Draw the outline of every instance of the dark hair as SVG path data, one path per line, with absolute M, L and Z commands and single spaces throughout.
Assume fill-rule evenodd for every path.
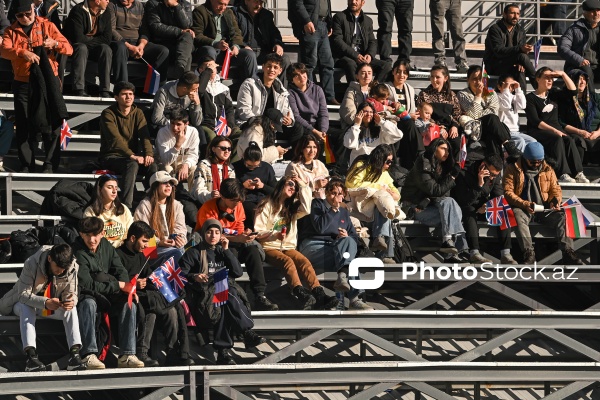
M 85 217 L 79 221 L 78 226 L 78 230 L 80 233 L 87 234 L 98 235 L 103 231 L 104 227 L 104 222 L 100 218 L 96 217 Z
M 52 261 L 56 263 L 59 268 L 66 270 L 72 265 L 75 258 L 73 252 L 72 248 L 68 244 L 64 243 L 62 244 L 54 245 L 50 250 L 48 254 Z
M 364 130 L 362 127 L 362 121 L 361 124 L 361 128 L 359 136 L 359 140 L 363 139 L 367 132 L 369 132 L 371 138 L 375 139 L 379 137 L 381 131 L 381 127 L 375 123 L 374 117 L 369 124 Z M 375 108 L 373 104 L 369 102 L 362 102 L 357 108 L 357 115 L 361 111 L 367 107 L 371 108 L 373 112 L 375 112 Z
M 227 199 L 238 199 L 244 202 L 245 198 L 245 190 L 242 184 L 238 179 L 234 178 L 229 178 L 221 181 L 220 191 L 221 197 Z
M 170 110 L 169 119 L 171 121 L 180 121 L 184 123 L 184 124 L 189 122 L 189 115 L 188 111 L 184 109 L 180 106 L 178 105 Z
M 282 66 L 283 62 L 283 57 L 279 55 L 276 53 L 271 53 L 266 55 L 264 60 L 262 64 L 264 66 L 268 62 L 276 63 L 280 66 Z
M 467 79 L 468 79 L 474 74 L 482 71 L 482 67 L 479 65 L 470 65 L 467 71 Z
M 455 163 L 453 158 L 451 145 L 447 140 L 440 137 L 432 141 L 425 149 L 424 157 L 429 161 L 432 167 L 432 174 L 437 178 L 450 174 Z M 435 153 L 442 144 L 446 144 L 448 146 L 448 150 L 449 154 L 447 159 L 442 163 L 435 157 Z
M 208 55 L 206 55 L 202 57 L 198 60 L 198 66 L 206 62 L 214 61 L 216 60 L 212 57 Z
M 397 59 L 394 63 L 391 70 L 389 75 L 388 76 L 388 80 L 391 82 L 395 81 L 394 80 L 394 72 L 392 72 L 401 66 L 405 66 L 407 73 L 407 78 L 410 77 L 410 63 L 408 60 L 402 59 Z
M 535 79 L 538 79 L 542 77 L 545 72 L 550 71 L 552 72 L 553 70 L 550 68 L 546 66 L 543 66 L 536 71 L 535 75 Z
M 289 223 L 298 211 L 300 206 L 299 193 L 300 188 L 297 182 L 292 180 L 290 176 L 283 176 L 277 183 L 273 192 L 260 201 L 255 211 L 255 215 L 259 215 L 267 204 L 271 202 L 272 208 L 271 212 L 275 215 L 281 211 L 282 218 Z M 295 183 L 295 192 L 290 198 L 285 198 L 284 188 L 290 181 Z
M 351 180 L 358 174 L 363 171 L 366 171 L 364 181 L 369 182 L 376 182 L 381 176 L 383 172 L 383 167 L 389 156 L 394 154 L 392 146 L 385 144 L 380 144 L 369 154 L 364 154 L 360 156 L 356 157 L 349 169 L 347 180 Z M 357 164 L 361 163 L 361 165 Z
M 497 87 L 499 87 L 503 85 L 509 78 L 515 80 L 515 78 L 512 74 L 506 73 L 501 75 L 500 75 L 497 82 Z
M 451 88 L 451 86 L 449 72 L 448 68 L 444 65 L 435 65 L 431 68 L 430 73 L 440 70 L 444 76 L 448 78 L 448 80 L 444 83 L 443 87 L 443 91 L 448 92 L 450 92 Z
M 502 171 L 504 163 L 504 162 L 501 156 L 497 154 L 490 154 L 484 158 L 484 162 L 489 165 L 492 166 L 499 171 Z
M 155 236 L 155 232 L 150 225 L 143 221 L 134 221 L 130 226 L 127 233 L 127 239 L 129 239 L 133 236 L 138 239 L 142 237 L 146 237 L 146 238 L 150 239 Z
M 115 84 L 113 88 L 113 92 L 115 96 L 117 96 L 124 90 L 129 90 L 135 93 L 135 85 L 129 82 L 125 81 L 120 81 Z
M 223 142 L 228 142 L 230 147 L 233 146 L 231 141 L 228 137 L 224 136 L 217 136 L 212 139 L 206 150 L 206 157 L 210 162 L 214 164 L 219 162 L 216 155 L 211 148 L 218 146 Z M 230 161 L 232 152 L 230 152 L 229 159 L 224 163 L 226 168 Z M 232 150 L 233 152 L 233 147 Z
M 242 136 L 249 132 L 257 126 L 261 126 L 263 131 L 263 148 L 266 148 L 275 144 L 276 134 L 275 130 L 270 125 L 274 122 L 266 115 L 259 116 L 253 117 L 249 120 L 246 128 L 242 134 Z
M 149 219 L 149 224 L 156 233 L 156 235 L 162 238 L 169 233 L 163 231 L 163 221 L 166 222 L 166 226 L 169 232 L 173 232 L 176 226 L 176 213 L 175 209 L 176 193 L 175 189 L 173 188 L 170 195 L 165 199 L 165 209 L 164 214 L 160 207 L 159 198 L 159 188 L 162 183 L 157 181 L 151 185 L 146 198 L 149 199 L 151 213 Z
M 263 160 L 262 159 L 262 151 L 260 147 L 257 142 L 253 141 L 251 141 L 248 145 L 244 152 L 243 157 L 244 160 L 254 162 Z
M 433 109 L 433 105 L 431 103 L 424 101 L 422 102 L 421 102 L 419 106 L 416 108 L 420 110 L 421 109 L 426 106 L 428 106 Z
M 331 179 L 330 179 L 325 188 L 326 193 L 327 192 L 331 192 L 334 188 L 338 187 L 342 189 L 342 194 L 343 192 L 344 198 L 347 194 L 347 189 L 345 185 L 345 182 L 341 179 L 336 177 Z
M 320 142 L 314 134 L 310 133 L 310 134 L 302 136 L 300 140 L 295 144 L 293 162 L 304 162 L 303 150 L 308 146 L 310 142 L 314 142 L 317 148 L 317 156 L 314 158 L 318 158 L 319 154 L 321 154 L 321 149 Z
M 114 181 L 117 182 L 117 178 L 111 175 L 101 175 L 96 181 L 94 187 L 91 200 L 90 205 L 95 216 L 100 216 L 104 211 L 104 204 L 103 204 L 101 192 L 105 184 L 110 181 Z M 115 211 L 115 216 L 123 215 L 125 211 L 125 207 L 120 200 L 118 194 L 114 201 Z
M 183 73 L 183 75 L 179 78 L 177 82 L 177 86 L 183 86 L 189 88 L 195 84 L 199 84 L 199 77 L 195 72 L 191 71 L 188 71 Z
M 507 3 L 503 9 L 503 14 L 507 14 L 511 8 L 516 8 L 520 10 L 520 8 L 517 4 L 513 3 L 509 3 L 508 5 Z
M 380 83 L 375 85 L 370 88 L 369 95 L 374 98 L 377 97 L 383 97 L 388 98 L 390 95 L 390 91 L 387 85 L 382 83 Z
M 287 78 L 290 83 L 298 73 L 306 73 L 308 76 L 308 70 L 305 64 L 301 63 L 293 63 L 287 70 Z

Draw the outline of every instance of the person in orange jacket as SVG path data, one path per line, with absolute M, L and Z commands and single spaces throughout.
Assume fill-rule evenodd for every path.
M 36 15 L 32 0 L 14 0 L 17 4 L 15 8 L 16 21 L 5 30 L 0 49 L 0 56 L 11 61 L 14 73 L 12 89 L 14 97 L 15 120 L 17 127 L 16 132 L 18 147 L 18 153 L 22 168 L 21 172 L 34 172 L 35 166 L 35 149 L 42 135 L 46 156 L 44 162 L 44 172 L 52 172 L 57 169 L 60 156 L 60 126 L 56 127 L 52 121 L 45 121 L 48 127 L 44 129 L 43 123 L 36 126 L 28 120 L 33 118 L 29 115 L 28 105 L 30 89 L 29 83 L 32 64 L 40 64 L 39 48 L 36 54 L 36 48 L 40 47 L 45 51 L 56 81 L 46 82 L 46 89 L 56 87 L 60 93 L 61 83 L 58 78 L 58 64 L 56 60 L 57 54 L 70 55 L 74 52 L 71 45 L 54 24 L 45 18 Z M 48 103 L 52 104 L 52 96 L 58 93 L 47 91 Z M 51 111 L 46 109 L 46 119 L 50 119 Z

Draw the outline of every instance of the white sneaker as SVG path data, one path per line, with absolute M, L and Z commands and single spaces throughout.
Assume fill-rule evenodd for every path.
M 575 177 L 575 181 L 579 183 L 590 183 L 589 179 L 585 176 L 583 172 L 579 172 Z
M 338 277 L 333 287 L 335 291 L 343 292 L 347 292 L 351 290 L 351 287 L 345 274 L 344 275 L 338 274 Z
M 144 363 L 138 359 L 136 355 L 123 355 L 119 357 L 118 362 L 118 368 L 142 368 L 144 367 Z
M 87 356 L 82 360 L 85 364 L 85 368 L 88 370 L 94 370 L 105 369 L 105 365 L 99 360 L 95 354 L 90 354 Z
M 568 175 L 568 174 L 564 174 L 560 176 L 559 181 L 559 182 L 566 183 L 574 183 L 578 182 L 573 178 Z
M 369 311 L 374 310 L 374 308 L 361 300 L 361 299 L 358 298 L 356 299 L 350 303 L 349 308 L 351 310 L 362 310 Z

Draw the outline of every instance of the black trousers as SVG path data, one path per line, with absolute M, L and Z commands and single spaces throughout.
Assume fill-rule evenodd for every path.
M 414 0 L 376 0 L 376 7 L 378 11 L 378 23 L 379 27 L 377 33 L 378 50 L 381 60 L 387 60 L 391 62 L 392 47 L 391 43 L 392 37 L 392 30 L 395 16 L 398 28 L 398 59 L 410 61 L 412 49 L 412 40 L 413 20 Z
M 100 92 L 110 92 L 110 81 L 112 58 L 112 51 L 109 45 L 103 44 L 90 49 L 88 46 L 82 43 L 74 43 L 73 46 L 72 65 L 73 83 L 73 90 L 85 90 L 85 73 L 88 60 L 95 60 L 98 64 L 98 75 L 100 83 Z
M 44 133 L 31 130 L 28 123 L 28 98 L 29 84 L 24 82 L 17 81 L 13 81 L 12 88 L 14 99 L 14 105 L 16 129 L 16 135 L 18 151 L 18 156 L 22 169 L 28 169 L 29 172 L 35 172 L 35 152 L 39 142 L 43 142 L 45 153 L 44 164 L 51 164 L 54 171 L 56 171 L 60 162 L 60 126 L 55 131 L 48 133 Z
M 147 167 L 139 164 L 135 161 L 128 158 L 118 157 L 100 159 L 101 168 L 113 171 L 121 176 L 120 182 L 119 184 L 122 191 L 121 200 L 127 207 L 132 208 L 133 199 L 135 191 L 136 179 L 138 172 L 144 174 L 144 186 L 149 189 L 149 179 L 157 170 L 157 165 L 153 163 Z
M 592 140 L 588 139 L 584 139 L 583 137 L 575 135 L 570 135 L 573 139 L 575 143 L 578 152 L 583 163 L 585 157 L 587 156 L 587 161 L 589 162 L 598 163 L 600 160 L 600 138 Z
M 143 58 L 159 72 L 161 82 L 167 81 L 169 49 L 164 46 L 148 42 L 144 49 L 144 53 Z M 129 51 L 126 46 L 124 41 L 118 42 L 111 42 L 111 47 L 113 54 L 112 66 L 113 74 L 113 79 L 115 83 L 123 81 L 129 82 L 127 63 L 130 58 Z M 136 44 L 130 42 L 130 44 Z
M 189 32 L 183 32 L 175 41 L 160 40 L 160 38 L 156 38 L 155 43 L 165 46 L 169 49 L 169 60 L 177 67 L 174 69 L 173 76 L 168 77 L 171 79 L 179 79 L 183 73 L 191 69 L 192 59 L 192 54 L 194 50 L 193 38 Z
M 396 154 L 399 159 L 399 165 L 409 170 L 413 167 L 418 155 L 424 152 L 424 146 L 422 136 L 416 127 L 413 118 L 399 121 L 397 125 L 399 129 L 403 132 L 403 136 L 401 140 L 394 144 Z
M 462 221 L 466 234 L 466 239 L 470 249 L 475 250 L 480 250 L 479 241 L 479 230 L 477 224 L 478 221 L 486 221 L 485 213 L 481 214 L 477 213 L 476 210 L 470 210 L 463 208 L 462 209 L 463 216 Z M 500 227 L 495 227 L 496 234 L 502 245 L 502 249 L 511 249 L 511 229 L 500 230 Z
M 253 230 L 254 228 L 255 211 L 257 207 L 257 203 L 249 201 L 244 201 L 243 204 L 244 211 L 246 216 L 246 218 L 244 222 L 244 228 Z
M 263 267 L 263 260 L 257 245 L 244 246 L 244 244 L 231 242 L 231 251 L 237 256 L 241 263 L 245 263 L 246 269 L 250 278 L 251 287 L 255 295 L 264 295 L 266 284 Z
M 583 170 L 582 161 L 574 139 L 569 135 L 561 137 L 553 133 L 543 130 L 538 129 L 531 130 L 527 133 L 542 144 L 545 150 L 546 157 L 552 158 L 555 162 L 554 169 L 558 177 L 564 174 L 574 176 Z
M 503 155 L 502 144 L 510 139 L 510 131 L 500 120 L 498 116 L 494 114 L 489 114 L 480 118 L 481 124 L 481 135 L 480 142 L 485 146 L 485 155 L 496 154 Z
M 373 68 L 373 78 L 379 82 L 383 82 L 388 81 L 388 76 L 392 68 L 391 61 L 384 61 L 374 58 L 373 57 L 370 64 Z M 335 66 L 343 69 L 348 83 L 351 82 L 356 81 L 356 74 L 358 63 L 354 60 L 348 57 L 342 57 L 336 61 Z
M 495 60 L 494 63 L 486 63 L 486 68 L 491 75 L 498 75 L 509 74 L 515 78 L 519 83 L 522 90 L 526 91 L 526 76 L 534 88 L 538 85 L 535 79 L 535 69 L 528 55 L 520 52 L 515 58 L 504 58 L 499 60 Z M 521 72 L 518 70 L 518 66 L 523 66 L 526 72 Z

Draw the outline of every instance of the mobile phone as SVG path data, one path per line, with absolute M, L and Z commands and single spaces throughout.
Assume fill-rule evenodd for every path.
M 256 178 L 252 179 L 252 181 L 256 183 L 260 180 L 258 178 Z
M 177 238 L 178 234 L 174 233 L 173 233 L 171 234 L 170 234 L 168 238 L 170 239 L 174 239 L 173 240 Z
M 258 232 L 251 232 L 246 235 L 250 236 L 253 236 L 258 235 Z

